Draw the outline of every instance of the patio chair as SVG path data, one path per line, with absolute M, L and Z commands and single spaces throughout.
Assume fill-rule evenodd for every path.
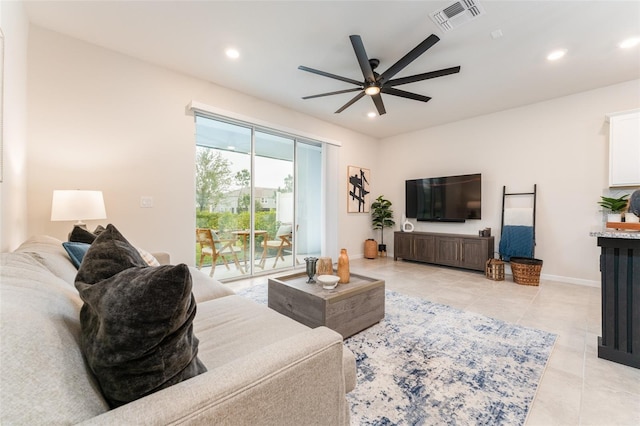
M 277 249 L 276 257 L 273 266 L 275 268 L 279 259 L 285 260 L 283 254 L 284 250 L 291 249 L 292 245 L 291 241 L 292 237 L 292 225 L 281 225 L 276 232 L 275 239 L 265 241 L 263 247 L 264 247 L 261 260 L 259 265 L 263 270 L 265 264 L 269 249 Z
M 226 256 L 231 255 L 234 263 L 239 271 L 244 275 L 244 270 L 240 264 L 237 255 L 238 252 L 242 252 L 241 248 L 235 246 L 236 239 L 220 239 L 216 233 L 212 230 L 207 228 L 196 228 L 196 241 L 201 245 L 201 252 L 198 269 L 201 269 L 204 260 L 206 256 L 212 257 L 212 267 L 209 275 L 212 277 L 215 271 L 218 258 L 222 259 L 223 263 L 229 271 L 230 268 Z

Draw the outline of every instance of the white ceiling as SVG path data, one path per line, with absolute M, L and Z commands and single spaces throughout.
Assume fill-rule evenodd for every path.
M 65 34 L 224 86 L 359 132 L 381 138 L 630 80 L 640 78 L 640 46 L 622 50 L 617 46 L 625 37 L 640 36 L 640 1 L 479 1 L 486 14 L 447 33 L 442 33 L 429 18 L 429 13 L 449 5 L 455 1 L 148 1 L 27 1 L 26 10 L 33 24 Z M 459 74 L 403 85 L 401 89 L 433 97 L 428 104 L 383 94 L 387 114 L 371 119 L 366 114 L 376 109 L 367 96 L 340 114 L 333 113 L 355 95 L 351 93 L 306 100 L 300 97 L 356 87 L 347 83 L 298 70 L 303 65 L 357 80 L 363 79 L 348 35 L 361 34 L 368 56 L 380 59 L 379 73 L 385 70 L 433 32 L 442 40 L 399 73 L 396 78 L 458 65 L 463 68 Z M 550 51 L 558 48 L 568 49 L 566 57 L 554 63 L 544 59 Z M 241 57 L 234 62 L 226 58 L 224 51 L 229 45 L 240 49 Z M 492 39 L 491 32 L 501 30 L 504 37 Z

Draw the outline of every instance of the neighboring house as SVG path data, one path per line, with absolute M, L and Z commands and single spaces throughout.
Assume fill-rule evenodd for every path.
M 249 189 L 245 188 L 231 191 L 224 194 L 224 198 L 220 201 L 214 210 L 214 212 L 225 212 L 238 213 L 238 203 L 241 196 L 249 195 Z M 266 188 L 256 187 L 254 191 L 254 199 L 261 205 L 263 210 L 270 210 L 276 208 L 277 190 L 272 188 Z

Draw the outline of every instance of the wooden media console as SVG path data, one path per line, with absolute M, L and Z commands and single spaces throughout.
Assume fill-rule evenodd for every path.
M 484 271 L 487 260 L 493 257 L 494 251 L 494 237 L 483 237 L 470 235 L 418 232 L 394 232 L 394 260 L 402 259 L 469 269 Z

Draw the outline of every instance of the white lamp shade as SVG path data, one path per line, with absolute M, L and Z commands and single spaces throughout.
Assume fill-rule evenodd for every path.
M 105 219 L 107 217 L 105 207 L 102 191 L 80 190 L 54 190 L 53 194 L 51 214 L 51 221 L 75 221 Z

